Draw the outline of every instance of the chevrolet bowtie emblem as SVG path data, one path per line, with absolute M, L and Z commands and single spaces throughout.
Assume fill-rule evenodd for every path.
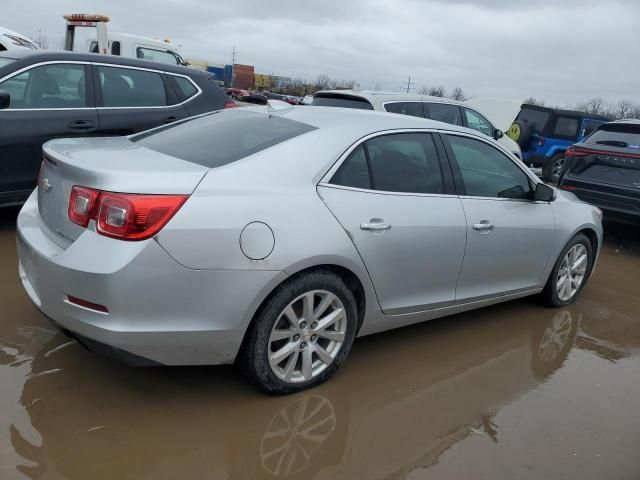
M 47 193 L 51 190 L 53 186 L 52 185 L 48 178 L 44 178 L 42 182 L 42 187 L 44 192 Z

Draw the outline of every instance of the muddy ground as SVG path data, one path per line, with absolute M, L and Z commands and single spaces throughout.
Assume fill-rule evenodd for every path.
M 280 398 L 267 397 L 250 387 L 232 367 L 132 368 L 88 351 L 58 332 L 31 304 L 21 288 L 17 274 L 13 209 L 0 212 L 0 479 L 256 479 L 260 478 L 351 479 L 640 479 L 640 230 L 624 225 L 606 225 L 606 243 L 597 269 L 578 303 L 559 311 L 542 307 L 533 299 L 521 300 L 357 340 L 346 364 L 330 382 L 306 393 Z

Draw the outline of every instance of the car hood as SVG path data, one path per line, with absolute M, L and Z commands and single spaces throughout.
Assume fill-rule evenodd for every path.
M 519 112 L 524 101 L 512 99 L 484 97 L 480 97 L 467 100 L 463 103 L 478 110 L 487 117 L 490 122 L 496 127 L 504 132 L 508 131 Z

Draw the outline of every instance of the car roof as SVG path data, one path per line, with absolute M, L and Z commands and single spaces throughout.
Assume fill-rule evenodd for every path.
M 376 91 L 358 90 L 322 90 L 313 95 L 337 95 L 357 97 L 365 99 L 371 102 L 408 101 L 421 101 L 437 103 L 445 103 L 450 104 L 463 105 L 463 103 L 449 98 L 409 93 L 397 92 Z
M 521 106 L 522 109 L 526 108 L 533 110 L 537 110 L 552 113 L 555 115 L 562 115 L 567 116 L 582 117 L 606 121 L 610 121 L 611 119 L 607 117 L 601 115 L 591 114 L 585 112 L 555 108 L 540 106 L 541 105 L 527 104 L 526 103 Z
M 262 106 L 241 107 L 247 110 L 278 115 L 284 118 L 307 124 L 320 129 L 333 128 L 339 130 L 349 130 L 351 134 L 363 136 L 376 132 L 395 129 L 433 129 L 468 133 L 483 139 L 487 136 L 468 128 L 418 117 L 370 110 L 334 107 L 308 106 L 291 106 L 275 113 Z
M 28 60 L 30 64 L 43 62 L 58 61 L 75 61 L 101 63 L 105 63 L 124 66 L 130 66 L 158 70 L 166 72 L 183 74 L 209 76 L 213 76 L 211 73 L 202 71 L 181 66 L 119 56 L 77 52 L 59 51 L 33 50 L 27 48 L 0 52 L 0 58 L 9 58 L 17 60 Z

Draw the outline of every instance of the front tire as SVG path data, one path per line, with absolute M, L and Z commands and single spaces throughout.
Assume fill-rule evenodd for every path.
M 543 292 L 543 297 L 546 303 L 553 307 L 561 307 L 573 303 L 578 298 L 588 279 L 593 265 L 594 257 L 593 248 L 588 238 L 583 234 L 577 234 L 568 243 L 562 251 L 553 269 Z
M 321 384 L 333 375 L 349 353 L 356 333 L 358 318 L 356 302 L 354 296 L 339 276 L 329 271 L 316 271 L 302 274 L 282 284 L 272 295 L 258 313 L 248 331 L 239 356 L 239 364 L 245 375 L 256 386 L 269 394 L 280 395 L 301 391 Z

